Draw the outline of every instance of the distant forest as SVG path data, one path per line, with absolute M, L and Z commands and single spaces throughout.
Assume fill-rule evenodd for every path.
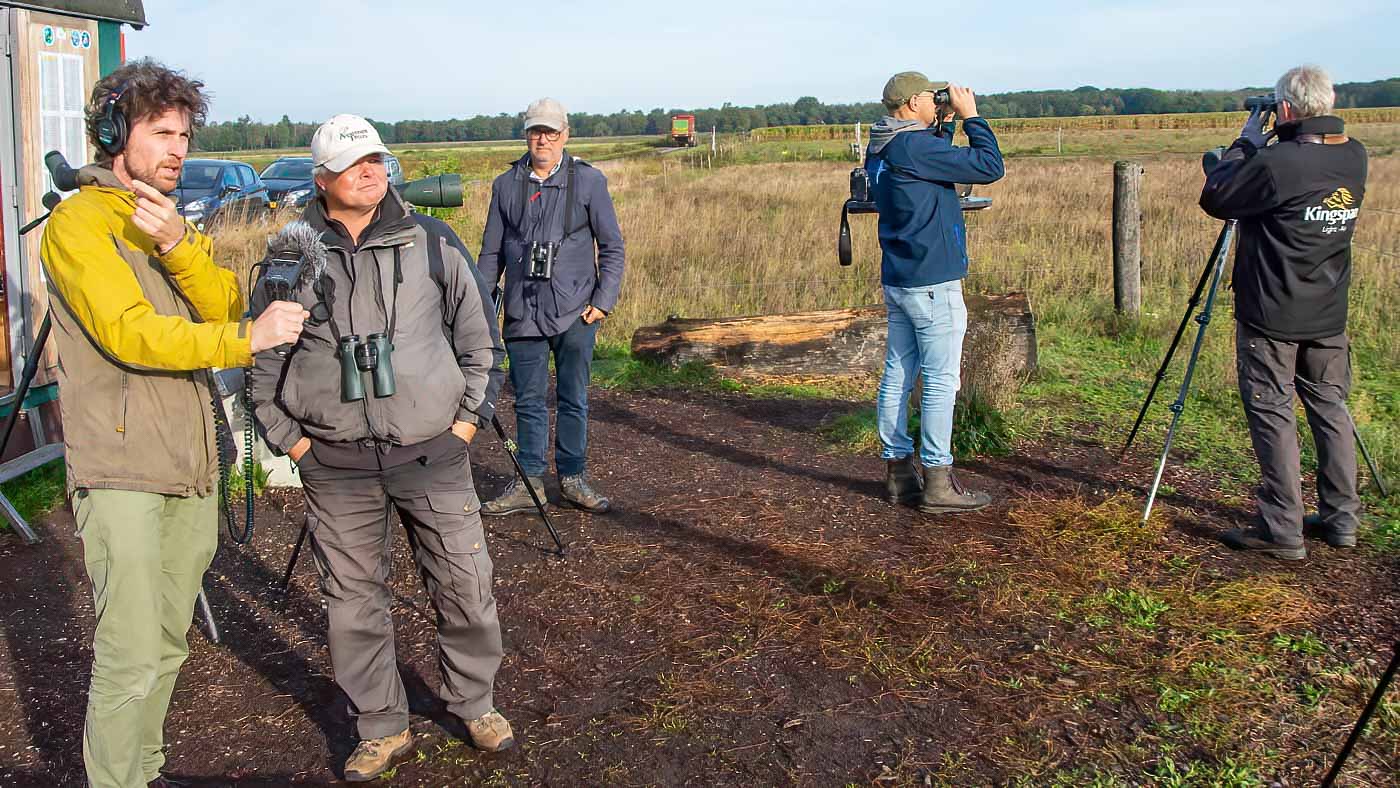
M 885 113 L 881 103 L 825 104 L 810 95 L 789 103 L 740 107 L 726 103 L 721 108 L 626 110 L 608 114 L 570 113 L 571 133 L 574 138 L 667 133 L 671 114 L 694 113 L 698 129 L 717 128 L 719 132 L 739 132 L 770 126 L 873 122 Z M 1244 97 L 1267 92 L 1268 88 L 1251 88 L 1229 91 L 1169 91 L 1140 88 L 1101 88 L 1086 86 L 1072 90 L 1028 91 L 978 96 L 978 108 L 985 117 L 1043 117 L 1214 112 L 1242 109 Z M 493 116 L 480 115 L 464 119 L 374 122 L 386 144 L 514 139 L 522 137 L 522 114 L 500 114 Z M 318 123 L 292 121 L 286 114 L 276 123 L 261 123 L 247 117 L 208 125 L 197 133 L 197 147 L 207 151 L 268 149 L 307 147 Z M 1336 85 L 1338 108 L 1400 106 L 1400 77 L 1384 80 Z

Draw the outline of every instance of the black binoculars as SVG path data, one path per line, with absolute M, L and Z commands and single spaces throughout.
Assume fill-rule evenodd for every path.
M 538 280 L 547 280 L 551 278 L 556 255 L 560 246 L 559 242 L 536 242 L 530 244 L 527 271 L 527 278 Z
M 1244 106 L 1247 111 L 1256 112 L 1277 113 L 1278 102 L 1275 94 L 1271 93 L 1266 95 L 1247 97 L 1244 102 Z
M 374 395 L 379 398 L 393 396 L 396 391 L 394 373 L 391 358 L 392 345 L 386 333 L 370 334 L 362 343 L 360 336 L 355 334 L 343 336 L 339 343 L 339 354 L 341 369 L 342 401 L 349 402 L 363 400 L 366 395 L 361 373 L 367 372 L 372 373 Z

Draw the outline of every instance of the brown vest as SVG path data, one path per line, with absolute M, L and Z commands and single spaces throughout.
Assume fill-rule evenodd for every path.
M 59 356 L 58 376 L 60 409 L 64 427 L 68 492 L 81 488 L 109 488 L 182 496 L 214 494 L 218 466 L 212 406 L 212 377 L 208 370 L 171 372 L 127 366 L 111 357 L 97 344 L 50 285 L 53 332 Z M 130 234 L 130 217 L 117 212 L 113 197 L 90 187 L 123 188 L 110 170 L 89 165 L 80 171 L 81 192 L 68 200 L 100 206 L 109 223 L 89 228 L 94 237 L 73 240 L 85 248 L 109 248 L 130 267 L 155 313 L 201 323 L 158 259 L 132 248 L 120 238 Z M 102 288 L 102 281 L 81 282 L 83 288 Z

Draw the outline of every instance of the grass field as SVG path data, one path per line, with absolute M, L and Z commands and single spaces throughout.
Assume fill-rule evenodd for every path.
M 960 784 L 966 763 L 987 758 L 1031 785 L 1253 786 L 1286 769 L 1315 776 L 1319 768 L 1276 744 L 1276 734 L 1302 741 L 1338 736 L 1356 715 L 1378 672 L 1365 637 L 1346 621 L 1332 640 L 1319 601 L 1295 585 L 1315 581 L 1323 558 L 1300 571 L 1223 567 L 1216 544 L 1183 537 L 1162 514 L 1140 526 L 1138 500 L 1119 496 L 1092 501 L 1092 488 L 1083 499 L 1026 499 L 1005 515 L 1017 541 L 971 540 L 959 550 L 890 563 L 877 541 L 842 547 L 786 536 L 782 547 L 832 571 L 809 581 L 821 594 L 794 595 L 781 583 L 729 583 L 720 607 L 734 620 L 712 622 L 716 638 L 759 631 L 796 639 L 827 663 L 911 697 L 959 692 L 1028 711 L 1038 722 L 991 732 L 978 751 L 953 752 L 918 773 L 896 765 L 901 784 Z M 1041 368 L 1004 407 L 1014 462 L 1082 444 L 1115 448 L 1127 433 L 1220 226 L 1195 207 L 1201 184 L 1199 152 L 1230 137 L 1216 130 L 1108 130 L 1006 133 L 1007 177 L 978 193 L 994 198 L 994 207 L 971 218 L 969 290 L 1027 292 L 1036 314 Z M 873 401 L 870 377 L 833 382 L 733 380 L 700 366 L 670 371 L 636 361 L 625 349 L 634 329 L 672 316 L 713 317 L 878 303 L 878 251 L 873 217 L 854 218 L 855 265 L 842 269 L 835 260 L 836 222 L 851 165 L 842 141 L 752 143 L 731 138 L 713 161 L 700 150 L 653 157 L 643 143 L 620 140 L 574 151 L 597 160 L 608 175 L 627 243 L 628 268 L 621 304 L 605 325 L 594 382 L 603 387 L 721 390 L 765 399 Z M 1351 129 L 1375 154 L 1355 244 L 1351 323 L 1358 379 L 1350 402 L 1361 433 L 1394 482 L 1400 458 L 1400 253 L 1400 124 L 1378 122 Z M 1235 387 L 1230 291 L 1225 289 L 1206 342 L 1165 491 L 1191 483 L 1213 503 L 1248 508 L 1247 491 L 1256 475 Z M 736 639 L 731 650 L 695 650 L 675 663 L 635 727 L 647 738 L 686 736 L 725 699 L 713 684 L 754 645 Z M 1129 321 L 1112 314 L 1110 203 L 1113 159 L 1128 154 L 1144 162 L 1144 315 Z M 476 251 L 489 196 L 489 178 L 522 152 L 520 146 L 402 151 L 409 177 L 451 170 L 468 176 L 465 207 L 439 212 Z M 1381 500 L 1367 484 L 1365 544 L 1354 566 L 1373 571 L 1400 557 L 1400 495 Z M 858 408 L 820 428 L 833 452 L 872 455 L 871 407 Z M 218 230 L 220 262 L 243 271 L 258 257 L 275 221 Z M 1377 775 L 1400 753 L 1400 703 L 1384 703 L 1363 756 Z M 1184 356 L 1182 351 L 1143 435 L 1143 454 L 1159 447 Z M 1114 728 L 1122 709 L 1145 698 L 1150 727 L 1132 732 Z M 985 628 L 1026 633 L 1027 653 L 1010 655 L 1002 641 L 982 638 Z M 648 553 L 641 565 L 674 578 L 691 570 L 688 554 L 669 563 Z M 927 605 L 934 594 L 952 605 L 965 637 L 948 634 L 946 614 Z M 1037 727 L 1081 724 L 1058 744 Z M 1045 145 L 1062 145 L 1071 156 L 1046 156 Z
M 1087 132 L 1075 143 L 1086 155 L 1051 158 L 1013 153 L 1039 144 L 1040 131 L 1003 135 L 1009 154 L 1006 178 L 977 192 L 995 199 L 993 208 L 970 217 L 971 290 L 1025 290 L 1037 314 L 1045 369 L 1026 389 L 1014 419 L 1029 435 L 1086 421 L 1105 438 L 1123 433 L 1173 331 L 1220 226 L 1196 207 L 1201 180 L 1197 151 L 1223 139 L 1217 131 L 1108 130 Z M 834 251 L 837 211 L 845 192 L 849 161 L 765 161 L 790 143 L 742 143 L 730 161 L 713 168 L 689 166 L 690 151 L 664 156 L 630 157 L 610 146 L 603 153 L 622 153 L 620 160 L 603 163 L 626 237 L 628 266 L 623 299 L 603 329 L 605 342 L 627 343 L 636 327 L 673 316 L 708 317 L 842 307 L 878 302 L 878 251 L 873 217 L 854 218 L 855 265 L 838 267 Z M 1400 343 L 1389 317 L 1400 305 L 1400 158 L 1388 152 L 1400 141 L 1400 124 L 1367 124 L 1352 129 L 1375 152 L 1356 244 L 1351 320 L 1358 379 L 1352 405 L 1368 447 L 1391 469 L 1400 465 Z M 1235 393 L 1230 292 L 1224 289 L 1216 322 L 1208 333 L 1182 448 L 1195 464 L 1207 465 L 1238 479 L 1253 472 L 1232 459 L 1247 451 Z M 1111 314 L 1111 158 L 1157 149 L 1144 160 L 1144 314 L 1140 321 L 1121 321 Z M 505 166 L 519 151 L 489 148 L 405 152 L 407 176 Z M 465 207 L 439 212 L 474 252 L 480 242 L 492 171 L 465 186 Z M 254 260 L 267 228 L 230 229 L 223 238 L 227 259 L 238 269 Z

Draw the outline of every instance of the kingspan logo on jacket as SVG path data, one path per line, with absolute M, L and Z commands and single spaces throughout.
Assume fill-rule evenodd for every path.
M 1331 195 L 1323 200 L 1321 205 L 1310 206 L 1305 209 L 1304 222 L 1324 222 L 1327 226 L 1320 231 L 1325 234 L 1329 233 L 1344 232 L 1347 228 L 1347 223 L 1356 219 L 1359 214 L 1359 207 L 1353 207 L 1355 199 L 1350 190 L 1345 187 L 1338 187 Z

